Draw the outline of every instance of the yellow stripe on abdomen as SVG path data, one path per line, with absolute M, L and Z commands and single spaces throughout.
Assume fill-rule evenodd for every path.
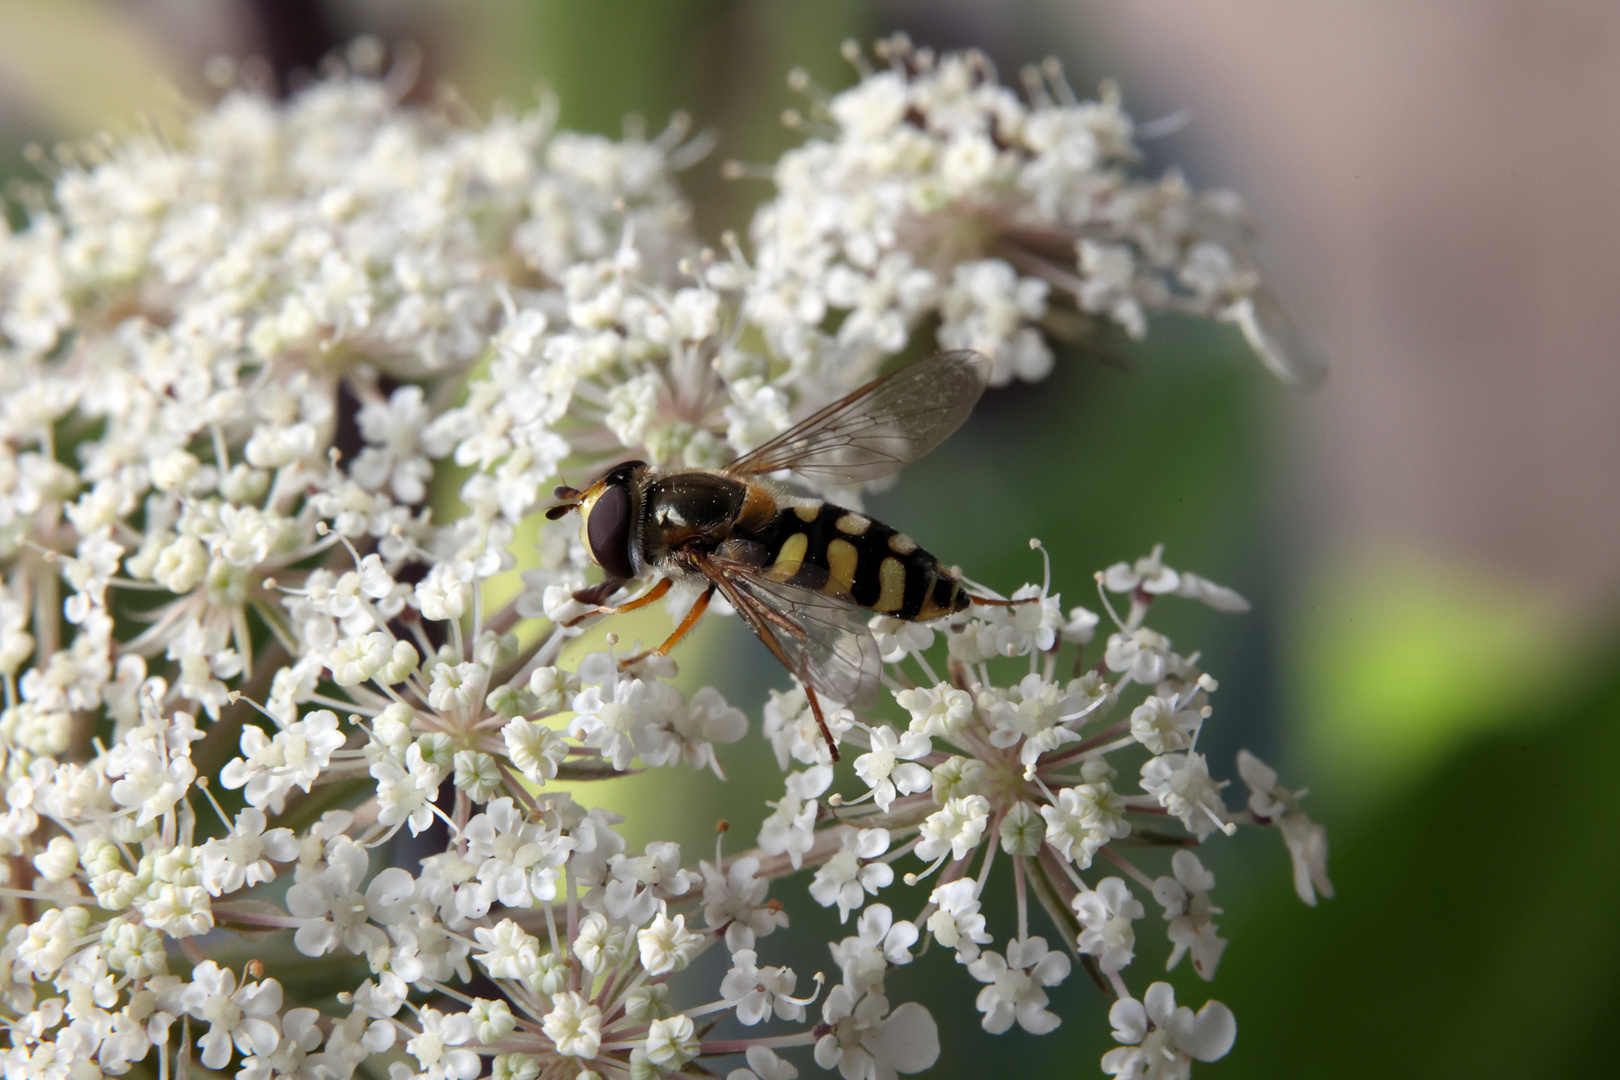
M 925 621 L 949 615 L 965 607 L 966 603 L 962 598 L 960 583 L 954 578 L 947 576 L 940 576 L 931 581 L 920 606 L 914 618 L 920 621 Z
M 903 607 L 906 581 L 906 570 L 901 561 L 891 556 L 883 559 L 879 567 L 880 595 L 872 607 L 875 612 L 889 613 L 898 611 Z
M 767 576 L 779 581 L 787 581 L 799 572 L 808 547 L 808 536 L 801 532 L 794 534 L 783 542 L 772 565 L 766 570 Z
M 829 580 L 824 591 L 831 593 L 849 593 L 853 586 L 859 557 L 857 550 L 853 544 L 843 539 L 834 539 L 827 545 L 827 557 Z

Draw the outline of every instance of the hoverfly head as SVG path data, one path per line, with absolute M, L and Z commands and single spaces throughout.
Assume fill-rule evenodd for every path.
M 576 505 L 582 516 L 581 534 L 591 558 L 611 577 L 627 581 L 636 575 L 631 549 L 632 532 L 637 515 L 639 492 L 636 481 L 648 468 L 643 461 L 627 461 L 616 466 L 578 496 Z M 558 497 L 565 498 L 559 490 Z

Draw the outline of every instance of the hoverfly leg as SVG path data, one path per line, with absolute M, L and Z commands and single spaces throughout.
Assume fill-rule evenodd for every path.
M 638 609 L 656 601 L 668 592 L 672 584 L 670 579 L 664 578 L 641 595 L 622 604 L 611 606 L 598 606 L 567 621 L 564 625 L 571 627 L 589 618 L 599 615 L 613 615 L 620 614 Z M 585 602 L 581 595 L 591 593 L 590 588 L 575 594 L 575 598 Z
M 805 684 L 804 689 L 814 717 L 829 751 L 832 763 L 838 763 L 841 759 L 840 753 L 827 724 L 816 693 L 809 685 Z
M 655 650 L 648 650 L 621 661 L 620 665 L 621 669 L 626 669 L 651 655 L 666 656 L 671 650 L 692 628 L 705 612 L 717 588 L 712 582 L 705 591 L 697 600 L 673 633 Z
M 573 592 L 573 599 L 578 602 L 593 607 L 599 607 L 605 604 L 608 599 L 626 583 L 621 579 L 609 578 L 597 584 Z
M 973 605 L 1009 607 L 1040 601 L 1044 598 L 1038 595 L 1014 599 L 1007 599 L 984 597 L 972 594 L 967 595 Z

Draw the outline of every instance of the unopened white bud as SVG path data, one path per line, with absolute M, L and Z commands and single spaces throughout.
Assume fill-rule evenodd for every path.
M 44 878 L 51 883 L 59 883 L 65 881 L 75 872 L 79 859 L 79 851 L 73 839 L 59 835 L 51 840 L 46 850 L 34 858 L 34 864 Z
M 381 666 L 376 676 L 383 684 L 390 685 L 404 682 L 416 668 L 419 661 L 418 653 L 410 643 L 402 640 L 396 640 L 388 661 Z
M 154 487 L 165 492 L 181 489 L 195 477 L 200 468 L 200 463 L 197 458 L 184 450 L 177 449 L 159 457 L 151 463 L 151 478 Z
M 540 1074 L 540 1066 L 537 1060 L 525 1054 L 513 1052 L 494 1057 L 491 1068 L 491 1080 L 537 1080 Z
M 1045 837 L 1046 825 L 1038 811 L 1030 803 L 1020 802 L 1009 810 L 1002 819 L 999 830 L 1002 849 L 1009 855 L 1038 856 Z
M 501 786 L 502 778 L 494 757 L 481 751 L 463 750 L 454 754 L 455 771 L 454 782 L 457 788 L 463 791 L 475 802 L 485 802 Z

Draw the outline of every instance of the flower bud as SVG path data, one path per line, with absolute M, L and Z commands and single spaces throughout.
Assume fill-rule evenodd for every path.
M 79 851 L 71 837 L 59 836 L 51 840 L 46 850 L 34 858 L 34 864 L 44 878 L 51 883 L 59 883 L 65 881 L 75 872 L 79 859 Z

